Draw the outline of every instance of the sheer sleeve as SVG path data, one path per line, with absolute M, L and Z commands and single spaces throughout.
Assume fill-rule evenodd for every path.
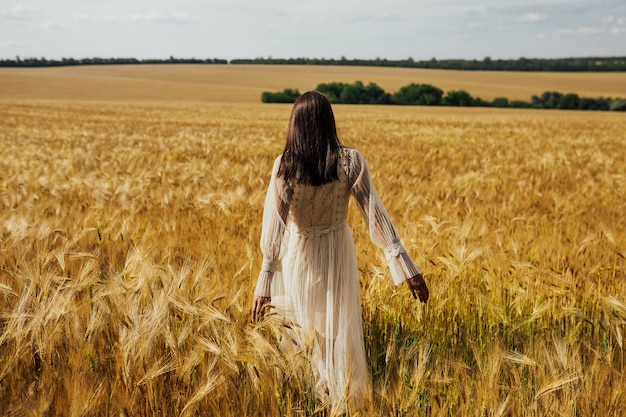
M 367 223 L 371 240 L 377 246 L 384 249 L 388 264 L 394 282 L 397 286 L 409 278 L 419 274 L 419 270 L 406 252 L 399 235 L 394 227 L 388 214 L 372 182 L 369 168 L 364 158 L 357 150 L 351 149 L 350 151 L 348 176 L 351 186 L 351 192 L 355 199 L 357 204 Z
M 269 297 L 270 293 L 271 285 L 274 274 L 281 271 L 281 260 L 285 252 L 284 245 L 287 216 L 289 212 L 291 197 L 291 192 L 282 179 L 278 178 L 277 174 L 281 158 L 280 156 L 275 160 L 270 181 L 265 200 L 260 245 L 263 256 L 263 261 L 254 294 L 256 296 L 262 296 Z

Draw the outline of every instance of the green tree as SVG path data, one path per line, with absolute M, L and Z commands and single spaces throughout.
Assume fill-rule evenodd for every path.
M 262 103 L 294 103 L 300 94 L 298 89 L 285 89 L 281 92 L 270 92 L 266 91 L 262 93 L 261 98 Z
M 322 83 L 317 85 L 316 90 L 325 95 L 331 103 L 341 103 L 340 99 L 342 92 L 344 88 L 347 84 L 338 82 L 334 82 L 330 83 Z
M 536 95 L 533 95 L 531 98 L 530 107 L 539 108 L 543 108 L 543 103 L 542 98 Z
M 581 98 L 579 102 L 579 109 L 584 110 L 592 110 L 595 105 L 595 99 L 587 98 Z
M 579 104 L 579 108 L 582 110 L 597 110 L 604 111 L 609 110 L 610 101 L 604 98 L 600 97 L 596 99 L 588 98 L 581 98 Z
M 387 104 L 391 102 L 391 96 L 376 84 L 370 82 L 366 87 L 362 81 L 357 81 L 352 84 L 343 84 L 342 89 L 337 102 L 345 104 Z
M 569 93 L 561 97 L 557 106 L 558 109 L 579 109 L 580 103 L 580 99 L 578 95 L 573 93 Z
M 369 104 L 369 98 L 364 85 L 361 81 L 357 81 L 352 84 L 345 84 L 339 97 L 340 101 L 338 102 L 345 104 Z
M 473 103 L 470 105 L 475 106 L 486 107 L 490 107 L 493 105 L 492 102 L 489 102 L 480 98 L 481 97 L 475 97 L 477 98 L 473 98 Z
M 450 106 L 471 106 L 474 104 L 474 100 L 470 94 L 464 90 L 456 90 L 454 91 L 448 91 L 446 95 L 443 100 L 443 105 Z
M 510 107 L 515 108 L 527 108 L 531 107 L 531 104 L 527 102 L 525 102 L 521 100 L 512 100 L 510 103 Z
M 374 83 L 369 83 L 365 88 L 367 95 L 369 99 L 369 104 L 388 104 L 392 103 L 391 94 L 387 93 L 380 87 Z
M 602 97 L 600 97 L 595 100 L 595 103 L 594 110 L 609 110 L 611 102 L 607 99 Z
M 495 98 L 492 103 L 494 107 L 509 107 L 509 101 L 507 98 L 501 97 L 497 97 L 499 98 Z
M 541 102 L 543 107 L 553 109 L 557 108 L 562 97 L 562 93 L 554 91 L 553 92 L 547 91 L 542 94 L 541 98 Z
M 392 97 L 392 101 L 397 104 L 410 105 L 441 105 L 443 94 L 443 90 L 440 89 L 429 84 L 418 84 L 412 83 L 408 85 L 401 87 L 398 92 L 394 93 Z

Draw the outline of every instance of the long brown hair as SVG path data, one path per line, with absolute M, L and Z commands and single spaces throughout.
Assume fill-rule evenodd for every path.
M 279 168 L 278 175 L 282 177 L 287 181 L 294 179 L 301 184 L 319 185 L 331 182 L 338 179 L 337 166 L 339 158 L 339 152 L 342 146 L 337 135 L 334 115 L 329 101 L 324 95 L 317 91 L 309 91 L 304 93 L 296 100 L 291 113 L 286 143 Z

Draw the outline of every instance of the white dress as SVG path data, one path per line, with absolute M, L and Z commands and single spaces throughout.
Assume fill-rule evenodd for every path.
M 265 202 L 261 240 L 261 248 L 264 258 L 254 295 L 272 297 L 272 303 L 302 334 L 296 339 L 313 344 L 312 354 L 318 394 L 326 396 L 335 409 L 350 399 L 359 401 L 370 397 L 370 385 L 363 339 L 359 277 L 354 243 L 351 230 L 346 220 L 349 198 L 353 196 L 367 223 L 371 240 L 385 251 L 393 280 L 397 285 L 420 272 L 406 252 L 384 206 L 373 185 L 367 162 L 356 149 L 343 148 L 338 166 L 338 180 L 319 186 L 306 185 L 297 183 L 287 184 L 277 175 L 281 157 L 276 158 Z

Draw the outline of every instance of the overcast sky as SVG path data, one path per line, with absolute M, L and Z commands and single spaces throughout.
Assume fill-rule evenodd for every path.
M 537 57 L 606 56 L 626 55 L 626 0 L 270 0 L 0 0 L 0 59 L 36 57 L 58 58 L 117 57 L 154 58 L 239 58 L 272 57 L 346 58 L 429 59 L 463 58 L 467 59 Z

